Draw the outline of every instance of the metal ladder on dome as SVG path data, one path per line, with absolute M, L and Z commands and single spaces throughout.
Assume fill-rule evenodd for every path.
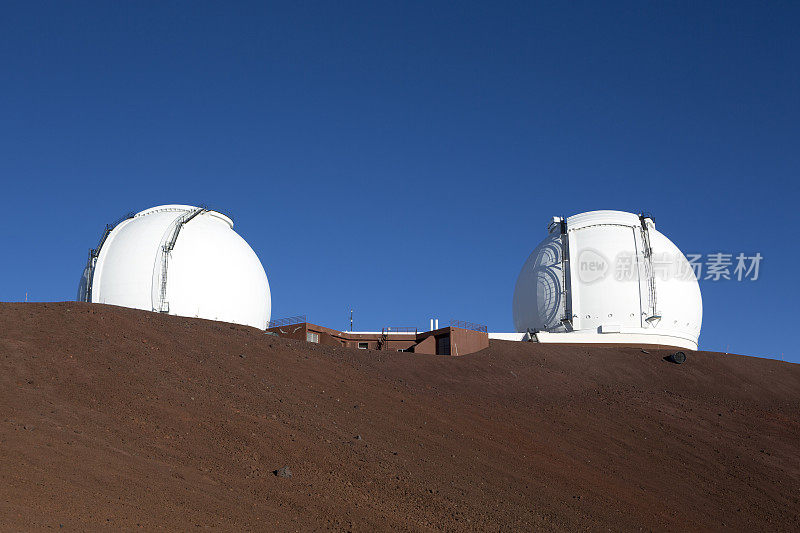
M 86 287 L 84 292 L 80 294 L 78 300 L 86 302 L 92 302 L 92 296 L 94 272 L 102 248 L 110 234 L 120 223 L 135 216 L 135 212 L 129 212 L 110 224 L 106 224 L 102 235 L 96 248 L 90 249 L 86 268 L 85 266 Z
M 183 226 L 201 213 L 208 211 L 206 208 L 200 207 L 178 218 L 175 223 L 170 237 L 162 247 L 162 260 L 160 292 L 158 311 L 162 313 L 169 313 L 169 303 L 167 299 L 167 277 L 169 257 L 175 246 L 178 237 Z
M 661 317 L 657 310 L 657 301 L 655 275 L 653 264 L 653 253 L 650 241 L 649 229 L 647 225 L 646 219 L 653 219 L 650 215 L 643 213 L 639 215 L 641 223 L 641 235 L 643 246 L 644 269 L 648 287 L 648 315 L 644 320 L 654 326 L 660 321 Z
M 562 216 L 560 222 L 561 265 L 562 283 L 561 294 L 559 295 L 563 302 L 564 310 L 564 314 L 561 320 L 562 327 L 567 331 L 573 330 L 572 292 L 571 281 L 571 272 L 569 236 L 569 230 L 566 216 Z

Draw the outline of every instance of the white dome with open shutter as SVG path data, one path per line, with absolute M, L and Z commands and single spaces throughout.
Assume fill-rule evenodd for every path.
M 698 282 L 688 260 L 671 241 L 657 230 L 652 217 L 617 211 L 593 211 L 566 218 L 554 217 L 548 228 L 549 234 L 527 259 L 518 278 L 513 299 L 513 315 L 516 330 L 521 333 L 528 332 L 541 342 L 588 343 L 629 343 L 674 346 L 696 350 L 702 321 L 702 301 Z
M 104 303 L 183 316 L 203 318 L 247 325 L 265 329 L 270 319 L 271 303 L 270 288 L 264 268 L 253 250 L 233 229 L 233 221 L 224 214 L 204 208 L 182 205 L 164 205 L 133 214 L 115 225 L 107 227 L 99 246 L 91 251 L 79 286 L 78 301 Z

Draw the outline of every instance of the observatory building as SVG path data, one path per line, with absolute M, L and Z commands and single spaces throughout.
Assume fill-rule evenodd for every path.
M 97 248 L 90 251 L 88 261 L 79 285 L 78 300 L 93 303 L 103 303 L 182 316 L 203 318 L 241 324 L 266 329 L 270 319 L 271 303 L 270 288 L 264 268 L 253 250 L 233 229 L 233 221 L 222 213 L 204 208 L 184 205 L 163 205 L 129 215 L 116 225 L 108 225 Z
M 524 264 L 517 281 L 513 298 L 513 318 L 516 330 L 534 341 L 568 343 L 650 344 L 679 347 L 696 350 L 702 321 L 702 301 L 698 282 L 692 267 L 680 250 L 666 237 L 657 231 L 652 217 L 617 211 L 591 211 L 566 218 L 554 217 L 548 227 L 549 234 L 535 249 Z

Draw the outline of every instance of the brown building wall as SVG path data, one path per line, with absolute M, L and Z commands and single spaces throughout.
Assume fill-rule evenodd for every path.
M 435 355 L 436 351 L 436 338 L 432 335 L 425 338 L 414 347 L 414 353 L 424 354 Z
M 267 332 L 274 333 L 281 337 L 306 341 L 307 325 L 308 324 L 303 323 L 299 324 L 295 324 L 273 328 L 266 329 Z
M 402 350 L 405 351 L 413 347 L 416 343 L 416 339 L 412 339 L 408 340 L 388 340 L 387 346 L 390 351 L 398 351 Z
M 488 334 L 487 333 L 459 328 L 450 328 L 450 347 L 451 355 L 458 356 L 468 354 L 488 348 L 489 344 Z

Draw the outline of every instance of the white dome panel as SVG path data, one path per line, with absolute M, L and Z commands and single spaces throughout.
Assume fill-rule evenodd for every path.
M 513 306 L 513 314 L 516 330 L 524 333 L 527 329 L 552 331 L 560 329 L 561 321 L 564 315 L 564 301 L 562 297 L 564 286 L 564 274 L 562 266 L 562 248 L 559 235 L 555 234 L 548 237 L 534 250 L 527 260 L 517 281 L 514 293 Z
M 191 206 L 167 205 L 145 210 L 113 227 L 90 258 L 79 289 L 80 300 L 243 324 L 265 329 L 270 319 L 271 299 L 267 276 L 259 259 L 250 247 L 233 229 L 233 221 L 221 213 Z
M 618 281 L 615 277 L 613 259 L 630 252 L 634 242 L 634 229 L 629 226 L 615 225 L 589 225 L 570 232 L 569 239 L 571 257 L 576 257 L 571 263 L 574 270 L 573 283 L 573 294 L 578 296 L 578 302 L 573 301 L 573 313 L 572 322 L 576 329 L 596 329 L 603 325 L 616 325 L 630 327 L 640 327 L 642 319 L 640 309 L 641 294 L 638 278 L 631 281 Z
M 702 321 L 702 301 L 698 283 L 686 258 L 669 239 L 657 231 L 651 218 L 618 211 L 594 211 L 573 216 L 564 220 L 556 217 L 550 225 L 550 235 L 535 249 L 522 268 L 515 289 L 512 307 L 516 331 L 540 334 L 550 342 L 640 342 L 646 337 L 652 343 L 696 349 Z

